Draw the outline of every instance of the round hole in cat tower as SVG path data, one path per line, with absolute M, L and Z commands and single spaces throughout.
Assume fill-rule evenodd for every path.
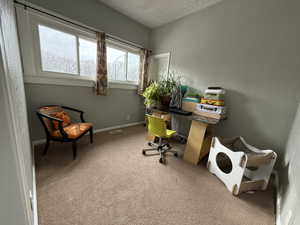
M 227 174 L 231 173 L 232 169 L 232 164 L 231 160 L 225 153 L 221 152 L 219 152 L 216 157 L 216 162 L 219 169 L 223 172 Z

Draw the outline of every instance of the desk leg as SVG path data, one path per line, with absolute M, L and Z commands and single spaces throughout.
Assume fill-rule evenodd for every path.
M 189 133 L 189 134 L 183 158 L 184 160 L 196 165 L 199 163 L 200 159 L 204 157 L 205 156 L 202 151 L 203 147 L 204 147 L 205 137 L 206 131 L 208 124 L 198 121 L 193 120 L 192 123 Z

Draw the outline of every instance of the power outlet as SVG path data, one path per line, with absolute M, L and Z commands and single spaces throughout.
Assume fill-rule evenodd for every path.
M 131 115 L 129 114 L 127 114 L 126 119 L 128 122 L 131 118 Z

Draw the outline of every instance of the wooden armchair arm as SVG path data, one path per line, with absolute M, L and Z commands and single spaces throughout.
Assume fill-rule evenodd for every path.
M 61 108 L 76 112 L 80 113 L 80 118 L 83 123 L 85 122 L 83 115 L 85 113 L 83 111 L 73 108 L 65 106 L 61 106 Z
M 38 115 L 46 118 L 52 120 L 54 120 L 58 122 L 62 122 L 64 121 L 55 117 L 50 116 L 39 112 L 37 112 Z
M 63 126 L 63 120 L 47 115 L 39 112 L 37 112 L 37 113 L 39 117 L 43 117 L 49 119 L 49 120 L 58 122 L 58 127 L 61 134 L 63 138 L 68 138 L 68 134 L 64 131 Z M 45 123 L 42 120 L 43 124 Z M 46 129 L 47 129 L 46 125 L 45 128 Z

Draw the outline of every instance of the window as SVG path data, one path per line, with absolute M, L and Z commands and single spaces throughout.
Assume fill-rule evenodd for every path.
M 80 37 L 80 36 L 62 31 L 40 24 L 39 23 L 38 30 L 40 43 L 41 65 L 41 70 L 44 72 L 48 72 L 61 73 L 71 75 L 75 75 L 95 77 L 96 73 L 96 59 L 97 49 L 96 40 L 89 39 Z M 127 48 L 109 44 L 107 47 L 107 61 L 108 79 L 112 82 L 116 81 L 137 84 L 139 76 L 140 62 L 140 55 L 135 50 L 127 50 Z
M 138 82 L 140 66 L 140 56 L 137 52 L 128 50 L 124 48 L 108 45 L 107 48 L 107 59 L 108 79 L 111 81 L 118 81 L 122 82 L 135 83 L 135 84 Z
M 40 44 L 41 60 L 41 67 L 42 71 L 51 72 L 61 73 L 74 75 L 89 76 L 96 76 L 96 41 L 93 41 L 81 38 L 75 35 L 63 32 L 40 24 L 39 23 L 38 28 Z
M 76 36 L 72 35 L 62 32 L 56 30 L 42 25 L 38 25 L 39 31 L 40 44 L 42 68 L 43 71 L 56 72 L 74 74 L 78 74 L 77 57 L 76 40 Z
M 90 41 L 85 39 L 79 38 L 79 49 L 80 69 L 80 75 L 84 76 L 95 75 L 96 75 L 96 69 L 97 61 L 96 63 L 97 57 L 97 46 L 96 41 Z
M 29 83 L 82 86 L 93 87 L 95 84 L 97 61 L 97 47 L 96 34 L 88 29 L 83 28 L 72 23 L 68 23 L 50 16 L 16 5 L 18 32 L 19 32 L 20 44 L 24 73 L 24 82 Z M 116 88 L 135 89 L 139 76 L 140 58 L 138 49 L 126 46 L 116 41 L 107 40 L 107 55 L 108 77 L 111 84 L 110 87 Z

